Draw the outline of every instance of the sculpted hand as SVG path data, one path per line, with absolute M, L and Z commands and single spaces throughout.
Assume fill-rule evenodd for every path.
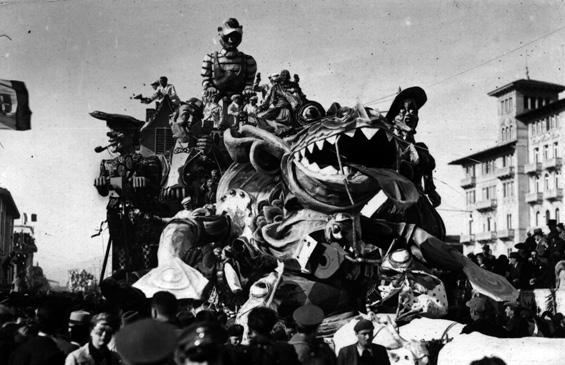
M 149 181 L 148 180 L 146 177 L 138 176 L 134 176 L 132 179 L 132 184 L 135 189 L 138 189 L 147 187 Z
M 210 98 L 214 98 L 218 93 L 218 91 L 214 86 L 210 86 L 206 88 L 205 92 L 205 96 Z

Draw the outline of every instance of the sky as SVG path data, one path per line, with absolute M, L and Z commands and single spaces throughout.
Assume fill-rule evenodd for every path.
M 145 106 L 129 98 L 136 93 L 151 94 L 150 83 L 162 75 L 168 76 L 182 99 L 201 95 L 200 65 L 204 54 L 219 49 L 215 38 L 218 26 L 228 17 L 236 17 L 243 26 L 243 41 L 239 49 L 256 58 L 259 71 L 265 75 L 285 69 L 300 75 L 301 85 L 308 98 L 328 107 L 334 100 L 345 106 L 359 102 L 386 111 L 399 87 L 421 86 L 427 91 L 428 101 L 421 109 L 417 139 L 426 143 L 437 160 L 436 184 L 444 202 L 440 208 L 449 234 L 460 234 L 465 215 L 464 197 L 458 183 L 463 176 L 460 167 L 446 165 L 449 161 L 495 144 L 497 123 L 496 100 L 486 95 L 491 90 L 526 76 L 526 64 L 532 79 L 565 84 L 565 6 L 562 1 L 372 1 L 270 1 L 88 0 L 1 0 L 0 5 L 0 33 L 10 37 L 0 37 L 0 79 L 25 81 L 29 92 L 32 114 L 32 130 L 23 132 L 0 130 L 0 185 L 10 190 L 20 211 L 37 214 L 36 235 L 39 251 L 35 257 L 49 278 L 65 283 L 68 269 L 84 267 L 92 271 L 99 270 L 108 234 L 90 238 L 105 216 L 106 199 L 98 196 L 93 186 L 101 158 L 110 158 L 107 153 L 95 154 L 93 147 L 106 144 L 105 123 L 87 115 L 92 110 L 126 114 L 144 120 Z

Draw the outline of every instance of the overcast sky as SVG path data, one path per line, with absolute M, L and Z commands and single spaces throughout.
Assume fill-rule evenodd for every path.
M 217 27 L 226 17 L 236 17 L 243 26 L 244 34 L 241 50 L 254 56 L 263 75 L 285 68 L 300 75 L 302 88 L 310 99 L 320 101 L 326 108 L 334 101 L 351 106 L 358 100 L 383 110 L 387 109 L 398 87 L 423 86 L 428 95 L 428 103 L 420 110 L 421 119 L 417 138 L 427 143 L 437 162 L 436 181 L 444 202 L 441 208 L 450 234 L 459 234 L 464 215 L 464 200 L 459 184 L 462 174 L 459 168 L 446 166 L 450 160 L 491 145 L 496 141 L 497 105 L 486 93 L 513 80 L 525 77 L 526 61 L 533 79 L 565 84 L 565 7 L 561 1 L 285 1 L 179 1 L 91 0 L 44 1 L 0 0 L 0 33 L 10 37 L 0 37 L 0 78 L 24 81 L 29 89 L 33 130 L 25 132 L 0 131 L 0 185 L 10 190 L 21 212 L 38 213 L 37 236 L 39 253 L 35 256 L 50 278 L 66 282 L 66 270 L 85 264 L 100 264 L 107 235 L 92 239 L 90 235 L 105 217 L 106 199 L 98 196 L 91 183 L 98 172 L 100 159 L 110 155 L 93 153 L 93 148 L 106 142 L 104 123 L 87 115 L 92 110 L 129 114 L 143 120 L 145 106 L 129 98 L 135 93 L 151 93 L 149 83 L 162 75 L 167 75 L 183 99 L 200 95 L 200 65 L 204 54 L 217 49 L 214 39 Z

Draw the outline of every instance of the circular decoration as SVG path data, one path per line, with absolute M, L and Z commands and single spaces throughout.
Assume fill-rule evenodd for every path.
M 299 125 L 306 125 L 318 120 L 322 118 L 326 115 L 325 111 L 321 104 L 317 102 L 313 101 L 307 101 L 300 106 L 296 112 L 296 119 Z

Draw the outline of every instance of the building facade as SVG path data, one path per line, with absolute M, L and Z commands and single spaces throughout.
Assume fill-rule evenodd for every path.
M 0 187 L 0 286 L 9 285 L 13 279 L 13 272 L 11 264 L 11 259 L 10 255 L 13 250 L 13 240 L 14 220 L 19 218 L 20 214 L 14 201 L 9 191 L 6 189 Z
M 565 128 L 559 122 L 560 105 L 564 103 L 558 99 L 558 94 L 565 89 L 565 86 L 541 81 L 520 79 L 489 92 L 488 95 L 497 98 L 498 120 L 497 141 L 495 145 L 480 151 L 453 161 L 449 164 L 462 166 L 465 176 L 461 183 L 466 199 L 466 209 L 469 213 L 467 223 L 461 234 L 461 241 L 464 245 L 465 252 L 478 251 L 483 244 L 489 244 L 495 254 L 508 254 L 515 244 L 524 240 L 528 231 L 536 227 L 544 227 L 547 219 L 560 219 L 563 196 L 561 188 L 560 148 L 560 135 L 565 135 Z

